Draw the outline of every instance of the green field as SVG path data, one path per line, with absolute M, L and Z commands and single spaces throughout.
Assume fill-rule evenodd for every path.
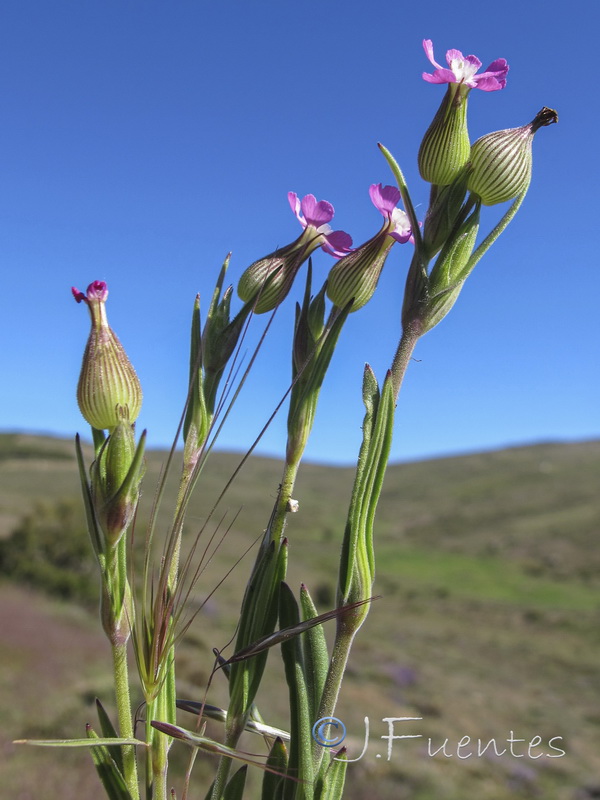
M 507 800 L 511 798 L 586 800 L 600 796 L 600 500 L 600 442 L 542 445 L 390 466 L 376 523 L 377 599 L 356 643 L 337 714 L 347 725 L 350 758 L 361 754 L 365 737 L 365 717 L 369 717 L 369 745 L 362 759 L 349 766 L 347 796 L 351 800 Z M 0 580 L 0 706 L 2 717 L 0 777 L 4 797 L 49 800 L 102 797 L 89 757 L 85 752 L 45 751 L 10 744 L 14 738 L 79 736 L 93 716 L 95 695 L 111 706 L 110 655 L 95 615 L 94 579 L 88 579 L 86 556 L 65 556 L 54 540 L 69 528 L 69 540 L 86 537 L 71 441 L 6 433 L 0 436 L 0 542 L 29 548 L 25 567 L 4 568 Z M 181 696 L 202 697 L 211 665 L 211 648 L 224 646 L 232 634 L 253 554 L 247 555 L 213 595 L 212 590 L 242 553 L 264 529 L 279 482 L 280 463 L 272 459 L 251 458 L 215 513 L 210 512 L 223 485 L 238 464 L 239 455 L 215 452 L 203 474 L 187 520 L 187 545 L 201 532 L 199 553 L 214 531 L 233 525 L 199 580 L 194 607 L 206 601 L 184 641 L 178 670 Z M 306 464 L 294 492 L 301 509 L 288 520 L 291 587 L 305 581 L 323 612 L 334 605 L 337 563 L 353 470 Z M 285 695 L 279 654 L 272 652 L 259 705 L 264 717 L 277 726 L 287 727 Z M 142 507 L 137 522 L 134 549 L 141 549 L 164 453 L 150 452 Z M 60 580 L 60 571 L 44 569 L 44 558 L 75 565 L 90 592 Z M 157 537 L 168 527 L 175 487 L 172 479 L 158 515 Z M 393 740 L 389 761 L 386 718 L 419 717 L 394 724 L 394 735 L 410 734 L 421 738 Z M 216 679 L 208 698 L 216 704 L 226 704 L 226 688 Z M 35 543 L 50 540 L 52 547 L 37 555 Z M 186 753 L 183 746 L 174 759 L 184 765 Z M 211 765 L 199 758 L 199 776 Z M 252 739 L 245 749 L 261 748 Z

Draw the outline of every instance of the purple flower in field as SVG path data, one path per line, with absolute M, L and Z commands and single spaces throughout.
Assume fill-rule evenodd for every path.
M 476 74 L 481 66 L 479 59 L 473 55 L 465 56 L 458 50 L 448 50 L 446 56 L 449 68 L 443 67 L 434 60 L 432 40 L 423 40 L 423 46 L 427 57 L 436 68 L 433 73 L 423 73 L 423 79 L 430 83 L 447 84 L 447 91 L 435 116 L 422 141 L 418 156 L 418 163 L 421 176 L 435 186 L 448 186 L 459 176 L 469 159 L 470 147 L 466 118 L 468 95 L 473 87 L 489 92 L 504 88 L 509 67 L 505 59 L 498 59 L 491 63 L 484 73 Z
M 436 69 L 432 74 L 423 72 L 422 78 L 428 82 L 440 84 L 445 83 L 456 83 L 465 85 L 471 88 L 478 88 L 484 91 L 496 91 L 504 88 L 506 84 L 506 77 L 509 67 L 505 59 L 498 59 L 492 62 L 484 72 L 478 75 L 476 74 L 482 65 L 481 61 L 474 55 L 463 56 L 461 52 L 455 49 L 448 50 L 446 54 L 448 68 L 443 67 L 435 61 L 433 51 L 433 44 L 431 40 L 423 40 L 423 47 L 429 60 Z
M 387 256 L 394 242 L 405 243 L 412 240 L 412 233 L 409 219 L 405 212 L 397 207 L 400 197 L 400 191 L 395 186 L 384 186 L 380 183 L 371 185 L 369 192 L 372 202 L 384 217 L 383 226 L 375 236 L 349 254 L 340 259 L 328 276 L 327 295 L 337 307 L 344 307 L 352 300 L 351 311 L 356 311 L 367 303 L 373 295 Z
M 311 194 L 305 196 L 301 201 L 295 192 L 288 192 L 288 199 L 291 209 L 304 229 L 301 235 L 292 243 L 256 261 L 244 271 L 238 285 L 238 294 L 243 301 L 247 302 L 257 298 L 254 308 L 254 313 L 263 313 L 273 310 L 287 295 L 301 265 L 319 247 L 336 258 L 340 258 L 352 251 L 352 238 L 343 231 L 333 231 L 329 224 L 334 215 L 334 207 L 328 202 L 323 200 L 319 201 Z

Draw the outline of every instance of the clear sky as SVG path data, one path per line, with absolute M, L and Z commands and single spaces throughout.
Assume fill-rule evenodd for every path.
M 378 231 L 381 219 L 368 197 L 369 184 L 394 182 L 375 144 L 381 140 L 399 160 L 422 217 L 429 193 L 416 168 L 416 152 L 446 88 L 423 82 L 421 73 L 430 70 L 421 41 L 431 37 L 440 63 L 449 47 L 476 54 L 485 65 L 502 56 L 511 64 L 505 91 L 470 93 L 469 124 L 472 140 L 489 131 L 527 124 L 544 104 L 558 110 L 560 123 L 540 131 L 535 139 L 533 185 L 515 221 L 474 271 L 451 314 L 419 343 L 399 400 L 393 458 L 406 459 L 545 440 L 598 437 L 599 431 L 598 107 L 596 86 L 598 9 L 590 0 L 565 3 L 515 0 L 486 4 L 371 2 L 359 0 L 262 0 L 206 2 L 199 0 L 4 0 L 0 14 L 0 261 L 2 276 L 0 429 L 88 433 L 75 403 L 75 388 L 89 324 L 87 310 L 73 301 L 69 290 L 102 278 L 109 286 L 108 316 L 137 369 L 146 394 L 139 425 L 149 428 L 150 445 L 162 446 L 171 441 L 186 392 L 189 317 L 196 291 L 207 305 L 218 268 L 231 249 L 231 283 L 257 258 L 295 239 L 301 230 L 287 203 L 287 192 L 310 193 L 335 205 L 335 224 L 361 243 Z M 394 246 L 373 301 L 347 323 L 327 379 L 307 457 L 347 464 L 357 455 L 363 411 L 360 396 L 363 363 L 370 362 L 381 379 L 397 345 L 402 292 L 412 245 Z M 228 449 L 248 446 L 288 384 L 293 306 L 303 289 L 300 279 L 283 307 L 220 443 Z M 264 437 L 259 452 L 279 455 L 284 448 L 284 413 Z M 319 250 L 314 262 L 318 285 L 335 262 Z M 490 228 L 501 213 L 497 207 L 485 215 L 482 230 Z

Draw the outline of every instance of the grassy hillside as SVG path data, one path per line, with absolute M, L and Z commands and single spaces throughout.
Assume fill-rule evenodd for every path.
M 600 442 L 547 444 L 390 467 L 376 524 L 378 600 L 358 638 L 337 715 L 346 723 L 352 756 L 359 756 L 365 739 L 365 717 L 369 717 L 370 744 L 363 758 L 349 767 L 349 798 L 432 800 L 531 798 L 582 800 L 600 796 L 600 641 L 600 554 L 596 545 L 600 526 Z M 0 584 L 2 742 L 19 736 L 75 736 L 92 717 L 92 700 L 97 693 L 110 704 L 109 655 L 94 615 L 84 608 L 49 599 L 5 577 Z M 237 455 L 216 453 L 202 478 L 188 518 L 187 544 L 201 531 L 205 543 L 220 519 L 233 526 L 199 582 L 196 601 L 204 600 L 231 564 L 264 529 L 278 485 L 280 466 L 275 460 L 252 458 L 207 524 L 217 494 L 239 461 Z M 354 471 L 306 464 L 295 491 L 301 509 L 289 519 L 290 585 L 305 581 L 325 611 L 333 604 L 339 546 Z M 49 503 L 80 503 L 71 442 L 13 434 L 0 436 L 0 536 L 6 539 L 41 502 L 31 520 L 46 515 Z M 26 750 L 5 744 L 0 776 L 9 796 L 54 798 L 101 797 L 86 755 Z M 188 635 L 179 669 L 181 694 L 200 697 L 206 682 L 212 646 L 222 646 L 231 635 L 252 556 L 247 557 L 207 603 Z M 270 660 L 266 695 L 260 704 L 269 721 L 286 727 L 285 696 L 277 653 Z M 150 453 L 136 536 L 141 545 L 164 453 Z M 175 488 L 172 480 L 158 518 L 157 535 L 167 527 Z M 389 762 L 386 737 L 393 723 L 395 735 L 410 734 L 421 738 L 393 740 Z M 225 687 L 215 682 L 210 700 L 225 703 Z M 390 717 L 419 717 L 414 721 L 382 722 Z M 538 735 L 541 741 L 528 752 L 528 743 Z M 492 746 L 478 754 L 493 737 L 498 755 Z

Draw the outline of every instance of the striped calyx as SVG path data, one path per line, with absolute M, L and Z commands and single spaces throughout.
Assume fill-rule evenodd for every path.
M 469 159 L 470 145 L 466 118 L 469 87 L 456 83 L 449 83 L 445 96 L 435 116 L 422 141 L 418 155 L 418 164 L 421 177 L 432 184 L 439 186 L 446 186 L 456 178 Z
M 467 184 L 468 190 L 476 194 L 484 205 L 493 205 L 511 200 L 526 191 L 531 178 L 532 164 L 532 143 L 534 135 L 539 128 L 557 122 L 558 116 L 555 110 L 544 107 L 536 116 L 532 122 L 522 127 L 493 132 L 482 137 L 473 144 Z
M 343 308 L 352 301 L 351 312 L 356 311 L 364 306 L 373 296 L 387 256 L 395 240 L 387 235 L 385 228 L 375 237 L 351 253 L 343 257 L 330 271 L 327 282 L 327 296 L 338 308 Z
M 284 300 L 291 288 L 297 273 L 302 264 L 314 249 L 319 246 L 318 242 L 312 247 L 306 247 L 305 242 L 300 240 L 307 238 L 304 232 L 297 241 L 263 258 L 256 261 L 246 269 L 239 281 L 237 289 L 241 301 L 248 302 L 256 298 L 253 310 L 254 314 L 262 314 L 273 310 Z
M 86 296 L 74 289 L 73 294 L 78 302 L 84 301 L 88 306 L 91 317 L 91 329 L 85 350 L 77 390 L 78 405 L 84 418 L 95 429 L 112 431 L 126 417 L 131 425 L 139 415 L 142 403 L 142 391 L 138 377 L 119 340 L 108 324 L 105 307 L 108 291 L 104 282 L 96 281 L 88 287 Z

